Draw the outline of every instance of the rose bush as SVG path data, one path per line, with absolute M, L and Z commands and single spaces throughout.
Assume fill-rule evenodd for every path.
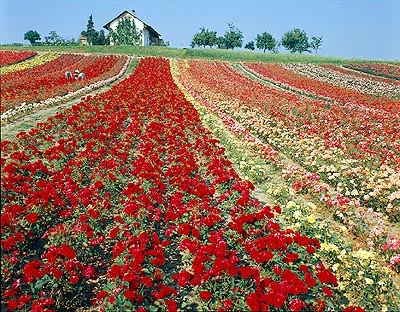
M 21 62 L 22 61 L 26 60 L 38 54 L 37 53 L 36 51 L 16 51 L 4 50 L 0 50 L 0 66 L 4 66 Z
M 202 125 L 198 113 L 174 84 L 167 59 L 148 58 L 141 60 L 134 74 L 104 93 L 91 97 L 67 110 L 52 117 L 27 133 L 20 133 L 15 142 L 3 141 L 1 162 L 2 208 L 1 224 L 2 268 L 2 304 L 10 310 L 28 310 L 91 309 L 112 311 L 129 309 L 146 310 L 206 309 L 210 310 L 311 309 L 318 311 L 336 309 L 342 306 L 344 297 L 337 290 L 337 277 L 314 255 L 320 244 L 318 240 L 291 229 L 283 230 L 274 218 L 279 207 L 264 206 L 251 196 L 253 184 L 239 178 L 218 142 Z
M 1 111 L 3 113 L 18 106 L 24 102 L 25 104 L 36 103 L 55 96 L 61 96 L 74 91 L 98 81 L 103 80 L 119 72 L 127 59 L 125 56 L 101 56 L 70 54 L 65 54 L 54 60 L 33 68 L 10 73 L 2 76 L 1 85 L 2 90 Z M 77 68 L 85 74 L 85 80 L 68 80 L 65 76 L 66 71 L 72 71 Z

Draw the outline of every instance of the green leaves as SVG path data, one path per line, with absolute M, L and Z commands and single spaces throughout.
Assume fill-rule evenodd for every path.
M 199 32 L 194 35 L 193 38 L 191 45 L 194 48 L 196 46 L 200 47 L 201 45 L 204 49 L 207 46 L 211 47 L 217 44 L 217 36 L 215 31 L 211 31 L 202 27 Z
M 132 19 L 125 17 L 118 24 L 115 30 L 116 31 L 110 30 L 110 36 L 115 43 L 121 45 L 140 45 L 142 38 L 142 31 L 137 29 L 135 25 L 135 23 Z
M 256 46 L 258 49 L 262 49 L 265 54 L 266 49 L 267 50 L 276 53 L 279 45 L 279 43 L 271 34 L 267 32 L 263 32 L 262 34 L 258 34 L 256 38 Z
M 281 41 L 283 46 L 292 53 L 297 52 L 301 53 L 306 51 L 310 53 L 312 52 L 309 50 L 310 46 L 306 32 L 301 30 L 296 28 L 296 29 L 286 32 L 283 36 Z

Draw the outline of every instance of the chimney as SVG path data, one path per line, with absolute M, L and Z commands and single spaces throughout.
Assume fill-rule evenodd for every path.
M 135 16 L 135 10 L 132 10 L 133 15 Z

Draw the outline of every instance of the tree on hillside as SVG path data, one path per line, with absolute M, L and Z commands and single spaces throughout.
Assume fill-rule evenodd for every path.
M 137 29 L 133 20 L 126 17 L 121 20 L 118 24 L 115 31 L 110 30 L 110 39 L 114 41 L 116 44 L 123 45 L 140 45 L 142 37 L 142 31 Z
M 194 49 L 195 46 L 201 46 L 204 48 L 207 46 L 211 47 L 217 44 L 217 34 L 215 31 L 211 31 L 202 27 L 199 32 L 194 35 L 193 38 L 191 45 Z
M 229 29 L 225 32 L 224 39 L 224 45 L 226 49 L 232 49 L 232 50 L 236 47 L 242 47 L 243 41 L 243 35 L 241 31 L 237 28 L 235 27 L 233 23 L 229 23 L 228 25 Z
M 217 37 L 217 39 L 216 44 L 217 48 L 222 49 L 226 49 L 225 38 L 221 36 Z
M 322 44 L 322 36 L 320 37 L 316 37 L 314 36 L 310 39 L 312 39 L 310 45 L 311 49 L 315 50 L 316 53 L 316 55 L 319 49 Z
M 265 54 L 266 49 L 267 50 L 274 52 L 277 50 L 278 42 L 271 34 L 267 32 L 263 32 L 262 34 L 258 34 L 256 38 L 256 46 L 258 49 L 262 49 Z
M 87 38 L 87 42 L 90 44 L 88 45 L 93 45 L 97 43 L 98 38 L 99 34 L 98 33 L 95 29 L 92 15 L 90 15 L 88 21 L 87 27 L 86 30 L 83 35 L 85 35 Z
M 40 34 L 36 31 L 30 30 L 24 34 L 24 40 L 28 40 L 31 44 L 32 45 L 34 45 L 36 42 L 41 40 Z
M 311 53 L 310 49 L 309 51 L 310 46 L 307 35 L 306 35 L 305 31 L 301 31 L 300 29 L 295 29 L 285 33 L 282 38 L 281 42 L 284 47 L 292 53 L 297 52 L 301 53 L 305 51 Z
M 247 43 L 246 44 L 244 47 L 246 49 L 254 51 L 255 50 L 255 46 L 254 41 L 251 41 Z
M 104 30 L 100 30 L 98 36 L 97 40 L 95 44 L 98 45 L 105 45 L 106 43 L 106 39 Z
M 45 44 L 48 45 L 59 45 L 63 43 L 64 39 L 59 36 L 56 31 L 50 31 L 49 36 L 46 36 L 45 39 Z

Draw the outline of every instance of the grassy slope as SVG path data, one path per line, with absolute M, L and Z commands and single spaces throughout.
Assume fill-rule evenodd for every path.
M 116 46 L 22 46 L 0 46 L 0 49 L 25 50 L 48 51 L 81 52 L 79 53 L 99 53 L 122 54 L 126 54 L 138 56 L 150 56 L 170 58 L 177 58 L 194 59 L 199 58 L 204 59 L 225 60 L 233 62 L 246 61 L 269 62 L 299 62 L 322 63 L 339 63 L 362 62 L 373 62 L 373 60 L 366 60 L 350 58 L 329 57 L 325 56 L 306 54 L 276 54 L 247 51 L 212 49 L 181 49 L 166 47 Z M 390 61 L 389 63 L 400 63 L 399 61 Z

